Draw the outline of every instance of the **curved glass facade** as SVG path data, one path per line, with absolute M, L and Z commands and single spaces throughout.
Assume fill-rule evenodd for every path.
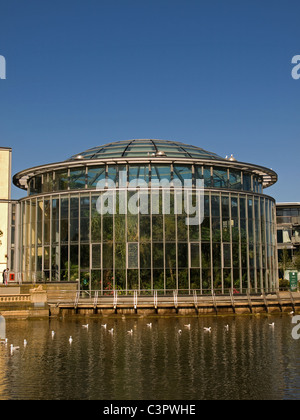
M 262 189 L 263 181 L 261 176 L 245 171 L 232 168 L 226 168 L 225 166 L 174 164 L 132 164 L 128 165 L 114 165 L 104 164 L 96 166 L 92 166 L 72 168 L 67 168 L 49 172 L 35 176 L 29 179 L 28 184 L 28 189 L 29 195 L 70 190 L 75 190 L 96 189 L 98 182 L 105 180 L 107 185 L 111 181 L 118 183 L 119 173 L 125 171 L 127 172 L 127 183 L 136 178 L 143 179 L 150 185 L 152 180 L 157 180 L 166 179 L 170 181 L 178 179 L 182 182 L 189 180 L 195 185 L 197 179 L 204 179 L 204 185 L 206 188 L 229 189 L 240 191 L 251 191 L 257 193 L 262 193 Z
M 156 289 L 165 293 L 175 290 L 224 293 L 233 288 L 237 292 L 273 291 L 277 286 L 276 234 L 275 203 L 272 198 L 263 194 L 263 185 L 275 183 L 263 177 L 271 174 L 256 167 L 251 171 L 251 165 L 228 161 L 196 147 L 165 141 L 163 146 L 156 141 L 134 141 L 111 144 L 76 155 L 68 161 L 28 171 L 27 184 L 28 196 L 20 201 L 20 229 L 19 260 L 23 281 L 79 281 L 82 290 L 97 290 L 103 295 L 112 290 L 123 290 L 125 294 L 135 290 L 151 293 Z M 203 207 L 204 217 L 195 224 L 188 223 L 192 216 L 185 206 L 184 197 L 174 187 L 175 182 L 187 183 L 192 203 L 196 195 L 198 180 L 204 180 Z M 114 212 L 99 213 L 99 199 L 112 190 L 116 192 L 113 199 Z M 133 199 L 139 203 L 139 212 L 122 212 L 124 199 L 127 207 Z M 150 145 L 157 154 L 163 149 L 166 155 L 159 159 L 148 157 Z M 116 163 L 110 162 L 114 154 L 120 159 Z M 167 212 L 164 207 L 166 195 L 169 199 Z M 153 204 L 154 194 L 158 198 L 157 207 Z M 169 157 L 172 153 L 177 155 L 170 162 Z M 135 160 L 141 152 L 143 159 Z M 159 187 L 152 188 L 159 181 Z M 134 181 L 139 180 L 133 189 Z M 133 154 L 131 159 L 126 154 Z

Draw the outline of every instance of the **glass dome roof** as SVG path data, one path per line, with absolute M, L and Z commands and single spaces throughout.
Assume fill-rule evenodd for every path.
M 90 149 L 72 156 L 70 160 L 91 159 L 138 158 L 156 157 L 177 158 L 206 159 L 210 160 L 214 159 L 220 160 L 224 159 L 216 154 L 192 145 L 188 145 L 178 142 L 162 140 L 142 139 L 133 139 L 135 140 L 117 141 L 119 142 L 110 143 Z

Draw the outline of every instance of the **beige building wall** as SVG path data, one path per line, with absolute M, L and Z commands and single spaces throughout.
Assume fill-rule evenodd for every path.
M 6 148 L 0 147 L 0 284 L 3 280 L 2 275 L 3 270 L 8 267 L 7 266 L 8 247 L 10 246 L 9 241 L 10 212 L 11 186 L 11 148 Z

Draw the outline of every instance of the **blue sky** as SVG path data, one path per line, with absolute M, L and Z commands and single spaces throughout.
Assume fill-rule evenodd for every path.
M 300 0 L 205 0 L 26 0 L 0 0 L 0 54 L 7 59 L 7 80 L 0 80 L 0 146 L 13 147 L 13 173 L 36 165 L 64 160 L 77 153 L 106 142 L 136 138 L 155 138 L 175 140 L 193 144 L 223 156 L 233 154 L 238 160 L 262 165 L 273 169 L 279 174 L 279 183 L 265 191 L 280 201 L 300 201 L 299 183 L 300 165 L 300 81 L 292 78 L 292 57 L 300 53 Z M 25 194 L 14 187 L 12 197 L 17 198 Z

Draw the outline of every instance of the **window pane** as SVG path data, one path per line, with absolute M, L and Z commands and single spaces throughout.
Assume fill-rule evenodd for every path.
M 74 190 L 75 189 L 84 189 L 85 187 L 85 169 L 77 169 L 73 170 L 70 170 L 70 189 Z
M 200 255 L 199 250 L 200 244 L 198 243 L 191 243 L 191 266 L 192 268 L 196 268 L 200 267 Z
M 105 166 L 100 166 L 102 167 L 90 168 L 88 170 L 88 179 L 87 184 L 88 182 L 88 188 L 96 188 L 98 182 L 104 180 L 105 180 Z
M 101 268 L 101 245 L 99 244 L 95 245 L 92 245 L 92 268 Z
M 227 169 L 220 169 L 214 168 L 213 173 L 213 186 L 216 188 L 227 188 L 228 186 L 228 180 Z
M 251 175 L 246 173 L 243 173 L 243 190 L 247 191 L 251 191 Z
M 130 269 L 137 269 L 139 266 L 139 244 L 137 243 L 128 243 L 127 246 L 127 268 Z
M 171 169 L 170 165 L 163 166 L 161 165 L 152 165 L 151 170 L 151 181 L 156 180 L 160 181 L 162 179 L 166 179 L 169 181 L 171 181 Z
M 242 189 L 241 188 L 241 171 L 233 170 L 235 169 L 230 169 L 229 174 L 229 180 L 230 188 L 238 190 Z

